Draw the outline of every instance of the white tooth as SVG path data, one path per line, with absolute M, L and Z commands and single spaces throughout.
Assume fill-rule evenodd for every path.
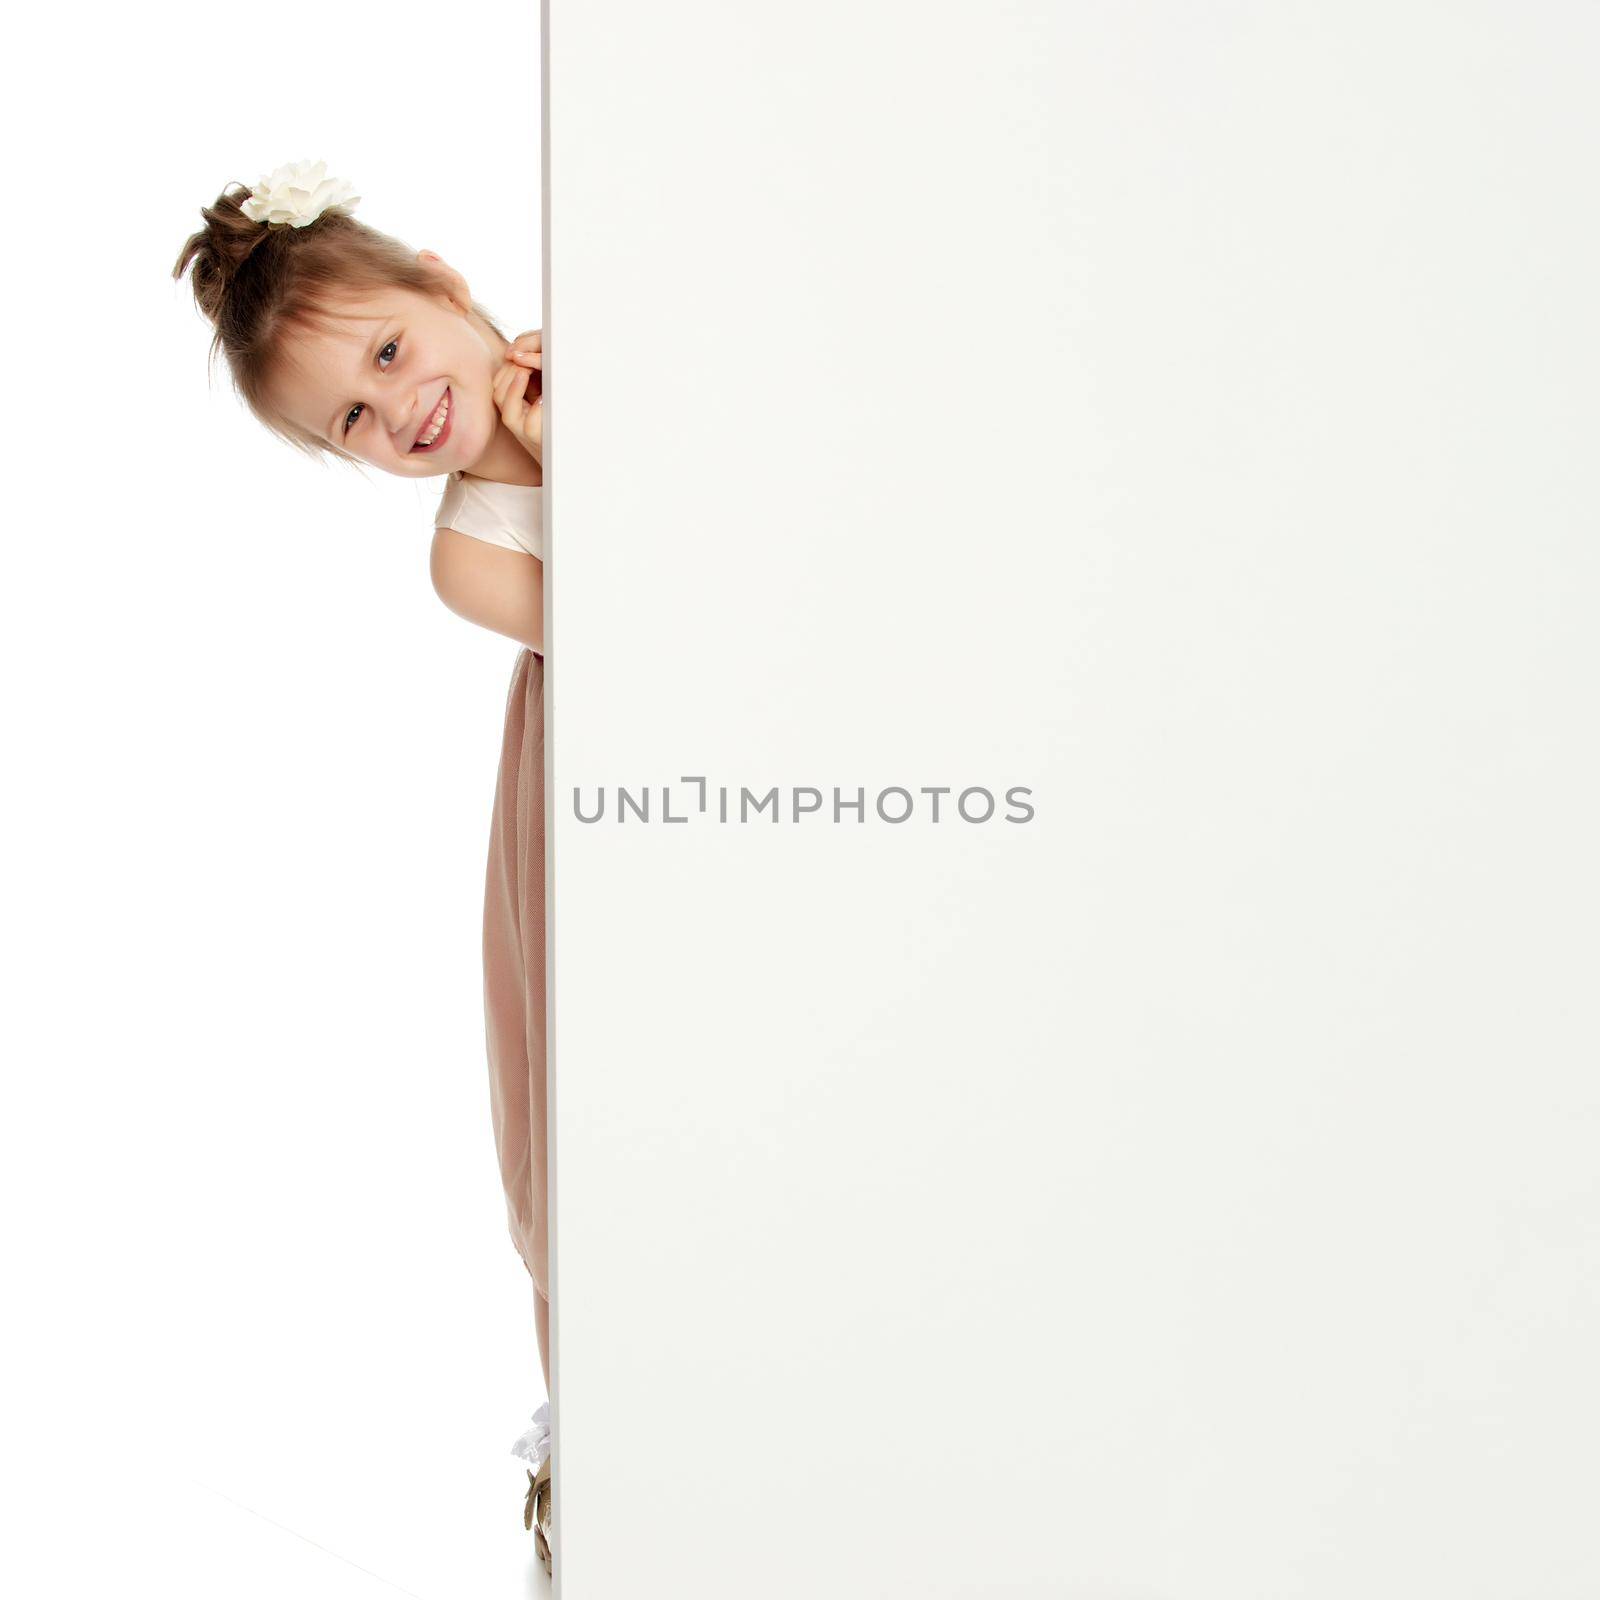
M 431 444 L 441 431 L 448 414 L 448 395 L 441 397 L 441 401 L 433 413 L 420 441 L 424 445 Z

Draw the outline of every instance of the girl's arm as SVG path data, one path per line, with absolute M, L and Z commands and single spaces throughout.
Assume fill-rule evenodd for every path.
M 434 590 L 450 610 L 478 625 L 519 641 L 542 656 L 543 573 L 541 560 L 524 552 L 495 545 L 448 528 L 436 529 L 431 551 L 430 568 Z

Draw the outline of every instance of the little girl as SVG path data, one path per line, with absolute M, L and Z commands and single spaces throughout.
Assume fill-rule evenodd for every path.
M 507 701 L 489 848 L 483 931 L 486 1027 L 493 1125 L 513 1241 L 533 1281 L 537 1343 L 549 1393 L 545 998 L 542 483 L 542 334 L 535 330 L 509 341 L 470 296 L 465 279 L 431 251 L 415 252 L 352 217 L 358 196 L 319 162 L 282 167 L 250 189 L 231 184 L 201 215 L 206 225 L 184 244 L 172 275 L 189 280 L 241 397 L 267 427 L 303 451 L 326 452 L 408 478 L 449 475 L 435 518 L 431 563 L 432 586 L 446 605 L 467 619 L 521 642 Z M 512 1450 L 531 1467 L 524 1515 L 547 1573 L 552 1571 L 553 1506 L 548 1401 Z

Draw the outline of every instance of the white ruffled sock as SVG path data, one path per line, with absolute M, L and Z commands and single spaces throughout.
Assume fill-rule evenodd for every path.
M 545 1401 L 534 1413 L 529 1427 L 514 1443 L 511 1453 L 514 1457 L 526 1463 L 536 1475 L 550 1454 L 552 1443 L 549 1402 Z

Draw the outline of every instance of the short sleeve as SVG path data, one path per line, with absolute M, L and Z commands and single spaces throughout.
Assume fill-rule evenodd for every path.
M 541 492 L 538 486 L 507 485 L 485 482 L 452 473 L 435 512 L 434 528 L 449 528 L 482 541 L 542 557 Z

